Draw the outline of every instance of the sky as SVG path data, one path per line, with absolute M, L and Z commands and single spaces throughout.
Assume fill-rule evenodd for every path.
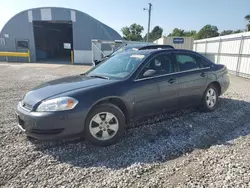
M 49 6 L 63 7 L 76 9 L 86 13 L 114 29 L 121 34 L 121 28 L 125 26 L 129 26 L 133 23 L 141 24 L 144 28 L 144 34 L 147 32 L 148 12 L 143 10 L 143 8 L 148 8 L 148 3 L 152 3 L 151 29 L 157 25 L 163 28 L 163 34 L 169 34 L 174 28 L 178 28 L 186 30 L 198 30 L 207 24 L 211 24 L 217 26 L 220 31 L 229 29 L 233 30 L 240 29 L 244 29 L 247 23 L 244 19 L 245 15 L 250 14 L 250 0 L 0 0 L 0 30 L 9 19 L 21 11 L 32 8 L 39 7 L 51 7 Z

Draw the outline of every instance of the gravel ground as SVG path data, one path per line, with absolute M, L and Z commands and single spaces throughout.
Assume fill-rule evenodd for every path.
M 89 68 L 84 66 L 13 64 L 0 64 L 0 108 L 1 112 L 0 125 L 0 187 L 7 187 L 128 187 L 250 187 L 250 80 L 231 76 L 231 86 L 227 93 L 221 97 L 218 109 L 211 113 L 201 113 L 193 109 L 182 110 L 174 113 L 162 113 L 145 121 L 133 122 L 122 141 L 115 145 L 104 148 L 91 146 L 82 140 L 76 140 L 49 142 L 29 141 L 16 125 L 14 110 L 16 104 L 29 89 L 45 81 L 64 76 L 83 72 Z

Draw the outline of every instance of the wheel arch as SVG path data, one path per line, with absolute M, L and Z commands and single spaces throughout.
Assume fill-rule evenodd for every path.
M 92 109 L 98 105 L 105 103 L 109 103 L 114 105 L 118 107 L 123 113 L 125 117 L 126 121 L 126 124 L 128 124 L 131 116 L 131 110 L 130 112 L 129 108 L 125 102 L 120 98 L 116 96 L 111 96 L 109 97 L 103 98 L 95 102 L 91 107 L 87 114 L 88 117 L 88 115 L 91 111 Z
M 216 87 L 217 88 L 219 93 L 218 94 L 219 97 L 221 94 L 221 86 L 219 82 L 218 81 L 214 81 L 212 82 L 208 85 L 208 86 L 212 85 Z

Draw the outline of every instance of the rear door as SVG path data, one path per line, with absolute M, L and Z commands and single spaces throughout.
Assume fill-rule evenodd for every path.
M 207 85 L 207 74 L 209 70 L 209 67 L 204 67 L 201 63 L 199 59 L 195 54 L 188 52 L 184 52 L 180 51 L 182 52 L 175 52 L 175 56 L 179 69 L 178 68 L 179 74 L 178 72 L 179 84 L 179 101 L 181 106 L 185 106 L 194 105 L 200 102 Z

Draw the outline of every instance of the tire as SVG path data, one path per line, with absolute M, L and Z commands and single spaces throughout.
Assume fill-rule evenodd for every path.
M 218 92 L 219 94 L 217 87 L 216 87 L 212 84 L 208 86 L 204 93 L 202 100 L 202 105 L 200 109 L 202 110 L 200 111 L 207 112 L 211 112 L 215 110 L 217 108 L 218 104 Z
M 29 142 L 34 142 L 38 140 L 34 138 L 26 135 L 26 137 Z
M 103 103 L 93 108 L 88 115 L 84 126 L 84 137 L 91 143 L 95 145 L 102 146 L 106 146 L 114 144 L 123 137 L 125 130 L 126 121 L 125 116 L 121 110 L 116 106 L 112 104 L 108 103 Z

